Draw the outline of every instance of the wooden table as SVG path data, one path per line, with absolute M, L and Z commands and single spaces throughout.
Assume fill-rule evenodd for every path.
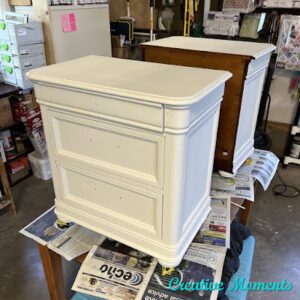
M 50 249 L 46 246 L 38 244 L 40 254 L 42 262 L 50 296 L 51 300 L 66 300 L 62 262 L 61 256 Z M 242 224 L 246 226 L 247 225 L 251 210 L 252 202 L 243 199 L 233 198 L 232 201 L 239 205 L 241 205 L 246 208 L 243 210 L 238 207 L 234 205 L 231 205 L 231 222 L 234 218 L 239 217 Z M 84 260 L 87 254 L 87 253 L 76 258 L 75 261 L 81 264 Z

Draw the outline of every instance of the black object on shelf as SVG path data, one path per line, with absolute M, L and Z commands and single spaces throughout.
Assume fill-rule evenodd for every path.
M 17 87 L 7 84 L 1 84 L 0 82 L 0 98 L 9 96 L 15 92 L 19 91 L 20 89 Z
M 4 127 L 0 127 L 0 131 L 4 131 L 8 129 L 10 129 L 19 124 L 20 123 L 15 122 L 10 125 Z
M 26 149 L 23 151 L 18 153 L 13 157 L 9 159 L 6 159 L 8 160 L 4 163 L 8 163 L 13 161 L 21 157 L 22 156 L 24 156 L 34 151 L 34 149 L 35 148 L 31 147 L 27 149 Z
M 296 135 L 291 132 L 289 136 L 288 142 L 285 153 L 285 157 L 289 157 L 291 152 L 294 140 L 294 138 Z M 300 100 L 299 100 L 297 109 L 296 113 L 292 127 L 295 126 L 299 126 L 300 116 Z M 286 166 L 288 163 L 284 158 L 283 166 Z
M 267 135 L 266 130 L 266 126 L 268 118 L 269 111 L 271 100 L 269 93 L 272 81 L 273 76 L 275 69 L 277 54 L 273 53 L 271 57 L 264 86 L 261 99 L 260 104 L 257 121 L 255 134 L 254 138 L 255 140 L 254 147 L 259 149 L 268 150 L 271 148 L 272 144 L 271 138 Z M 264 117 L 266 113 L 265 126 L 264 125 Z

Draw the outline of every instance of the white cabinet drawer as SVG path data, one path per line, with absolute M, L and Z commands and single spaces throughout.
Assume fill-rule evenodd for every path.
M 83 170 L 65 162 L 56 162 L 56 169 L 57 169 L 61 194 L 57 201 L 71 208 L 79 209 L 81 213 L 98 222 L 109 223 L 114 227 L 120 227 L 124 230 L 131 230 L 137 233 L 151 237 L 161 238 L 162 202 L 162 194 L 135 187 L 115 180 L 89 170 Z
M 73 112 L 83 115 L 100 118 L 121 124 L 147 129 L 152 131 L 163 132 L 164 126 L 164 110 L 162 104 L 150 103 L 143 103 L 130 99 L 127 101 L 122 101 L 119 97 L 110 95 L 106 96 L 100 96 L 91 92 L 86 93 L 82 92 L 77 92 L 70 89 L 62 90 L 58 88 L 50 86 L 35 86 L 35 93 L 39 103 L 42 104 L 47 103 L 47 106 L 57 108 L 61 110 Z
M 56 155 L 61 156 L 65 159 L 75 160 L 85 166 L 107 171 L 113 174 L 159 188 L 163 188 L 163 172 L 164 140 L 163 136 L 157 134 L 131 128 L 117 126 L 106 122 L 76 116 L 76 114 L 69 114 L 61 113 L 51 110 L 47 110 L 46 114 L 50 124 L 51 132 L 53 138 L 49 141 L 53 144 Z

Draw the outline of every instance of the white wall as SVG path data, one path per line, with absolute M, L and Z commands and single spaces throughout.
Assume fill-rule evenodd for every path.
M 8 4 L 8 0 L 0 0 L 0 12 L 3 11 L 10 11 L 10 5 Z
M 298 102 L 294 99 L 292 99 L 288 91 L 289 86 L 291 78 L 297 76 L 297 72 L 276 69 L 274 73 L 273 80 L 270 91 L 270 94 L 272 99 L 271 103 L 269 116 L 269 120 L 283 123 L 292 124 Z

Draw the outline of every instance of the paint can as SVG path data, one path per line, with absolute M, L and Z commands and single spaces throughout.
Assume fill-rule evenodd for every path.
M 15 146 L 13 142 L 12 136 L 10 130 L 7 130 L 0 132 L 0 140 L 2 141 L 4 150 L 5 151 L 6 159 L 8 160 L 14 158 L 16 155 Z
M 300 136 L 295 136 L 293 142 L 290 154 L 290 157 L 297 158 L 297 159 L 300 158 Z

